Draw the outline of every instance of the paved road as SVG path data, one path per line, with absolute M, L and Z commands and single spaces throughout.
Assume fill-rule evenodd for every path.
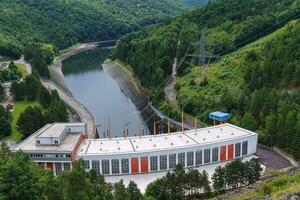
M 261 163 L 266 166 L 267 169 L 266 170 L 283 169 L 288 167 L 292 165 L 289 160 L 278 154 L 270 149 L 263 147 L 259 145 L 257 148 L 257 153 L 256 153 L 259 158 L 260 163 Z

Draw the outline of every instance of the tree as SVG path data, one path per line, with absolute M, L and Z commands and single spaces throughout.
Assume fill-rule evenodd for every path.
M 22 134 L 24 139 L 26 138 L 45 125 L 45 120 L 42 112 L 40 108 L 36 107 L 32 108 L 33 107 L 28 107 L 20 116 L 17 122 L 17 128 Z
M 245 175 L 247 179 L 246 181 L 248 184 L 252 184 L 259 180 L 261 173 L 262 169 L 260 165 L 260 164 L 257 159 L 251 159 L 251 160 L 246 162 L 245 165 L 246 171 Z
M 0 103 L 4 98 L 5 94 L 4 91 L 5 93 L 4 88 L 1 82 L 0 83 Z
M 0 155 L 6 155 L 3 157 L 1 157 L 0 166 L 0 199 L 28 200 L 36 200 L 43 199 L 43 190 L 42 186 L 39 182 L 39 178 L 41 173 L 37 167 L 32 164 L 27 155 L 21 152 L 17 152 L 15 155 L 11 156 L 7 153 L 3 152 L 4 148 L 2 146 Z
M 203 186 L 203 189 L 205 193 L 209 194 L 211 191 L 210 182 L 208 177 L 208 173 L 204 170 L 202 173 L 201 177 L 200 175 L 200 180 Z
M 9 136 L 11 132 L 11 125 L 10 123 L 6 118 L 2 117 L 0 119 L 0 138 L 2 138 L 6 136 Z
M 140 200 L 144 199 L 141 197 L 143 197 L 140 191 L 137 186 L 137 184 L 132 181 L 130 181 L 126 189 L 127 196 L 128 197 L 124 199 L 131 200 Z
M 128 199 L 128 197 L 126 191 L 125 184 L 124 186 L 123 180 L 120 180 L 120 181 L 114 184 L 114 200 L 123 200 Z
M 40 89 L 39 94 L 39 100 L 40 104 L 44 107 L 43 108 L 47 109 L 49 106 L 51 102 L 51 96 L 49 92 L 46 88 L 42 86 Z
M 31 101 L 36 100 L 37 97 L 39 93 L 39 88 L 40 90 L 41 85 L 39 81 L 35 76 L 31 75 L 30 75 L 25 78 L 25 92 L 26 92 L 25 94 L 27 98 L 27 100 Z
M 246 112 L 243 117 L 241 122 L 241 126 L 246 129 L 254 131 L 256 130 L 255 121 L 255 120 L 251 113 L 250 112 Z
M 23 82 L 19 82 L 15 81 L 12 84 L 12 90 L 15 102 L 16 101 L 20 101 L 25 99 L 25 84 Z
M 89 200 L 94 198 L 93 193 L 93 188 L 88 176 L 84 168 L 84 165 L 83 160 L 80 160 L 75 162 L 72 170 L 68 173 L 63 173 L 58 177 L 59 179 L 60 186 L 62 189 L 62 194 L 64 199 L 69 200 Z
M 241 160 L 239 159 L 237 159 L 227 164 L 226 163 L 224 171 L 225 175 L 225 182 L 227 187 L 230 188 L 236 188 L 240 186 L 245 184 L 245 179 L 244 175 L 245 173 L 245 166 Z
M 220 166 L 216 168 L 214 173 L 212 177 L 213 185 L 214 190 L 218 192 L 218 191 L 222 191 L 225 187 L 225 182 L 224 177 L 225 179 L 225 173 L 224 168 L 223 168 Z
M 166 183 L 165 178 L 160 178 L 147 185 L 147 186 L 145 194 L 146 197 L 152 197 L 157 200 L 165 200 L 170 199 L 169 196 L 169 192 L 166 186 Z

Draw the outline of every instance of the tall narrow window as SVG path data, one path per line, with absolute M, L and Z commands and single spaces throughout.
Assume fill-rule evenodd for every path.
M 92 169 L 99 173 L 100 173 L 100 167 L 99 160 L 93 160 L 92 163 Z
M 85 160 L 84 163 L 85 169 L 88 169 L 86 170 L 90 169 L 90 161 L 89 160 Z
M 185 153 L 178 153 L 178 164 L 184 167 L 185 167 Z
M 176 166 L 176 154 L 170 154 L 169 157 L 169 169 L 174 169 Z
M 196 153 L 196 166 L 202 165 L 202 150 L 197 150 Z
M 244 141 L 242 144 L 242 154 L 243 156 L 248 154 L 248 141 Z
M 119 159 L 112 159 L 111 162 L 112 170 L 112 174 L 119 174 L 120 173 L 119 166 Z
M 156 156 L 151 156 L 150 159 L 150 170 L 153 171 L 157 171 L 158 169 L 158 157 Z
M 64 171 L 70 171 L 71 165 L 70 163 L 63 163 L 64 169 Z
M 194 164 L 194 152 L 187 152 L 187 166 L 193 166 Z
M 211 157 L 210 153 L 211 155 L 211 149 L 204 149 L 204 163 L 207 164 L 211 162 L 210 155 Z
M 110 174 L 109 160 L 102 160 L 102 174 L 106 175 L 104 174 Z
M 56 175 L 59 175 L 62 171 L 62 164 L 60 163 L 55 163 L 55 167 Z
M 219 158 L 218 160 L 219 151 L 219 148 L 218 147 L 214 147 L 213 149 L 212 147 L 212 162 L 218 162 Z
M 167 169 L 167 155 L 161 155 L 160 158 L 160 170 L 164 170 Z
M 236 143 L 235 146 L 235 157 L 240 157 L 241 155 L 241 143 Z
M 129 159 L 125 158 L 127 159 L 122 159 L 121 162 L 121 167 L 122 173 L 129 173 Z

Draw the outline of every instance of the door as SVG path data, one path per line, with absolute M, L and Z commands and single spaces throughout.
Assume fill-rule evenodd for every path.
M 233 158 L 234 146 L 235 145 L 231 144 L 229 145 L 228 146 L 228 160 L 232 160 Z
M 221 146 L 220 155 L 220 161 L 225 161 L 226 159 L 226 146 Z
M 141 157 L 141 173 L 147 173 L 148 171 L 148 157 Z
M 139 173 L 139 167 L 138 158 L 131 158 L 131 173 L 134 174 Z

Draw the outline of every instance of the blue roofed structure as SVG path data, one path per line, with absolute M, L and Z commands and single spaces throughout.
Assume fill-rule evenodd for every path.
M 213 112 L 209 114 L 209 118 L 217 121 L 223 122 L 229 120 L 231 118 L 231 114 L 218 111 L 214 112 Z

